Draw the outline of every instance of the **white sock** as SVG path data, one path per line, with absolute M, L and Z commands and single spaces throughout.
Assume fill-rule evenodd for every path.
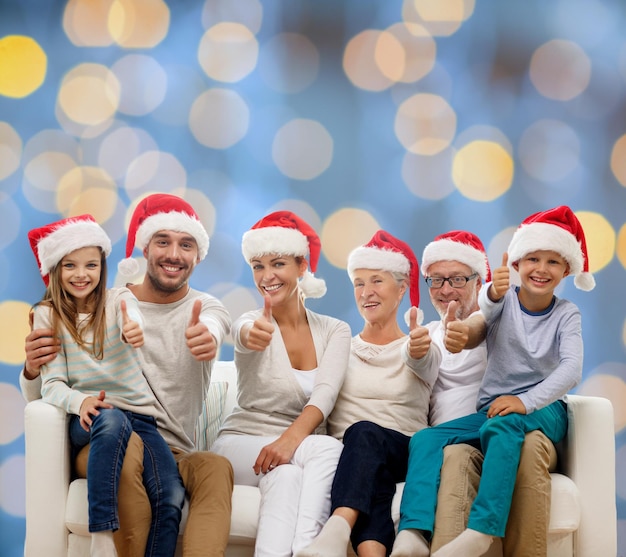
M 105 531 L 95 532 L 91 533 L 91 540 L 90 557 L 118 557 L 113 538 L 113 532 L 110 530 Z
M 479 557 L 483 555 L 487 552 L 490 546 L 493 541 L 493 537 L 489 535 L 468 528 L 453 540 L 442 547 L 432 555 L 435 557 Z
M 323 527 L 320 532 L 310 545 L 296 552 L 294 557 L 346 557 L 347 548 L 350 541 L 351 528 L 347 521 L 341 516 L 331 516 Z
M 430 557 L 430 548 L 428 543 L 419 530 L 413 529 L 406 529 L 400 531 L 396 537 L 390 557 Z

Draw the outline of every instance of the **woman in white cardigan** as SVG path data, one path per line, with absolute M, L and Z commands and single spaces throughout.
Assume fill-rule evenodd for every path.
M 291 212 L 281 211 L 264 217 L 243 235 L 242 252 L 251 266 L 255 284 L 264 298 L 264 308 L 243 314 L 233 325 L 232 332 L 235 345 L 235 362 L 238 374 L 238 401 L 233 413 L 226 419 L 211 450 L 228 458 L 234 467 L 235 483 L 260 487 L 261 501 L 255 551 L 256 556 L 288 557 L 311 542 L 327 519 L 330 511 L 330 489 L 342 447 L 341 442 L 325 434 L 325 425 L 344 380 L 350 351 L 351 331 L 345 322 L 307 310 L 304 304 L 305 297 L 321 297 L 326 291 L 324 280 L 314 277 L 320 250 L 320 239 L 308 224 Z

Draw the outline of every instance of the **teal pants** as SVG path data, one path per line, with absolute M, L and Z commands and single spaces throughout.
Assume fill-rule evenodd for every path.
M 485 454 L 479 490 L 470 511 L 468 528 L 496 537 L 504 537 L 522 446 L 526 433 L 537 430 L 541 431 L 556 445 L 567 433 L 567 412 L 565 403 L 558 401 L 542 409 L 527 415 L 512 414 L 487 418 L 487 407 L 476 413 L 417 432 L 410 440 L 408 470 L 401 504 L 399 530 L 418 529 L 431 536 L 434 530 L 434 522 L 444 447 L 453 444 L 465 443 L 478 447 Z

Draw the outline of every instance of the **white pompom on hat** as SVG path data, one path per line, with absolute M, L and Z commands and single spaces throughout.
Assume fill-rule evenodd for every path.
M 586 291 L 592 290 L 595 286 L 595 279 L 589 271 L 587 246 L 583 229 L 577 217 L 568 206 L 559 206 L 548 210 L 532 214 L 523 221 L 514 234 L 508 248 L 508 255 L 509 265 L 513 264 L 529 253 L 536 251 L 548 250 L 557 252 L 566 260 L 570 268 L 570 274 L 574 275 L 574 283 L 577 288 Z
M 407 276 L 409 281 L 409 294 L 411 307 L 418 308 L 417 322 L 421 323 L 423 319 L 423 313 L 419 306 L 420 299 L 419 292 L 419 267 L 417 259 L 409 245 L 383 230 L 378 230 L 368 242 L 362 246 L 356 248 L 348 255 L 347 270 L 352 281 L 355 271 L 359 269 L 380 270 L 390 272 L 397 272 Z M 404 317 L 408 324 L 409 311 Z
M 422 272 L 424 276 L 428 276 L 429 267 L 434 263 L 441 261 L 455 261 L 467 265 L 473 272 L 478 273 L 483 282 L 489 282 L 491 278 L 491 273 L 486 252 L 481 240 L 473 233 L 461 230 L 454 230 L 440 235 L 425 247 L 422 257 Z
M 305 273 L 299 284 L 301 290 L 305 297 L 320 298 L 326 293 L 326 285 L 324 280 L 314 276 L 317 266 L 321 250 L 321 242 L 315 230 L 297 215 L 289 211 L 277 211 L 266 216 L 253 225 L 251 229 L 244 233 L 242 240 L 242 252 L 245 260 L 249 262 L 254 257 L 271 254 L 286 255 L 308 257 L 309 268 Z
M 198 256 L 201 261 L 206 257 L 209 247 L 209 235 L 191 205 L 181 198 L 170 194 L 153 194 L 145 198 L 137 205 L 130 221 L 126 247 L 126 258 L 119 262 L 118 271 L 125 276 L 131 276 L 139 272 L 139 264 L 131 257 L 135 246 L 143 250 L 148 245 L 154 234 L 162 230 L 168 230 L 190 234 L 195 240 L 198 247 Z
M 41 227 L 30 230 L 28 236 L 31 247 L 35 256 L 46 287 L 49 283 L 49 273 L 65 256 L 74 251 L 86 247 L 99 247 L 107 257 L 111 251 L 111 241 L 107 234 L 91 215 L 86 214 L 78 216 L 66 218 Z

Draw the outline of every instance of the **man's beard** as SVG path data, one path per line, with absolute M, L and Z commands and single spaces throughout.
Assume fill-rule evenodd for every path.
M 158 279 L 156 273 L 152 272 L 153 268 L 149 264 L 146 273 L 151 284 L 156 291 L 162 292 L 166 294 L 177 292 L 187 284 L 188 275 L 184 276 L 179 283 L 169 284 L 165 284 Z

